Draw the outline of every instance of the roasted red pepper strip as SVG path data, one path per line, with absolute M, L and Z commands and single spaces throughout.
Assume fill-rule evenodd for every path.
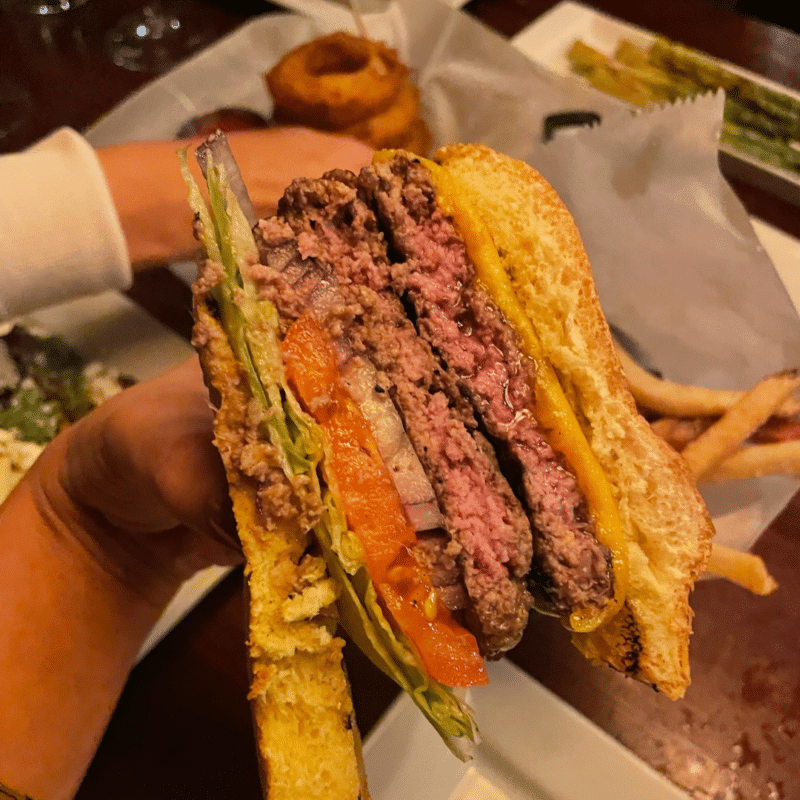
M 448 686 L 469 686 L 487 683 L 486 669 L 474 636 L 455 621 L 447 608 L 438 600 L 427 571 L 418 564 L 409 552 L 416 540 L 415 530 L 408 521 L 400 498 L 379 452 L 373 433 L 360 410 L 340 383 L 337 357 L 331 341 L 307 311 L 289 328 L 282 347 L 287 379 L 303 405 L 325 432 L 330 448 L 329 467 L 338 485 L 340 497 L 349 527 L 359 538 L 365 550 L 367 567 L 385 610 L 399 630 L 413 643 L 430 677 Z

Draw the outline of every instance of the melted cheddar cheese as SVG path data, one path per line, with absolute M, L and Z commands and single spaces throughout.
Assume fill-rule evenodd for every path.
M 530 319 L 517 298 L 511 281 L 477 202 L 470 198 L 469 192 L 442 167 L 424 159 L 425 165 L 430 169 L 440 209 L 452 218 L 464 241 L 468 254 L 475 266 L 477 276 L 507 320 L 516 331 L 523 351 L 535 364 L 535 414 L 550 445 L 564 456 L 570 466 L 585 497 L 598 541 L 612 552 L 614 595 L 602 608 L 575 611 L 563 623 L 575 632 L 588 632 L 596 629 L 612 618 L 624 603 L 628 581 L 628 562 L 627 545 L 610 484 L 591 447 L 565 394 L 553 367 L 544 355 L 541 343 Z

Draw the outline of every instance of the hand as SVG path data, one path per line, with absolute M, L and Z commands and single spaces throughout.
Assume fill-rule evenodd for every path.
M 69 800 L 74 794 L 143 642 L 182 580 L 209 563 L 232 564 L 242 559 L 232 531 L 223 466 L 212 442 L 212 413 L 196 357 L 162 376 L 122 392 L 58 435 L 0 507 L 0 682 L 0 779 L 40 800 Z
M 197 357 L 153 380 L 132 387 L 115 396 L 62 434 L 54 444 L 58 483 L 45 494 L 59 517 L 78 515 L 81 529 L 91 538 L 92 551 L 107 570 L 122 576 L 158 602 L 198 569 L 213 564 L 234 564 L 241 561 L 223 466 L 212 440 L 213 415 Z
M 261 217 L 274 213 L 280 198 L 293 179 L 300 177 L 321 177 L 325 172 L 338 168 L 357 172 L 372 161 L 373 149 L 352 138 L 295 127 L 269 129 L 264 131 L 236 132 L 226 134 L 257 214 Z
M 133 142 L 97 150 L 97 154 L 107 179 L 122 226 L 134 268 L 140 269 L 188 254 L 196 250 L 197 245 L 192 236 L 192 214 L 188 205 L 186 188 L 180 175 L 177 150 L 188 146 L 191 152 L 199 139 L 178 141 Z M 358 170 L 370 162 L 373 150 L 351 138 L 299 128 L 274 128 L 228 133 L 228 139 L 241 171 L 256 211 L 263 216 L 274 210 L 284 190 L 295 177 L 316 177 L 333 168 Z M 190 151 L 189 163 L 196 179 L 201 182 L 198 165 Z

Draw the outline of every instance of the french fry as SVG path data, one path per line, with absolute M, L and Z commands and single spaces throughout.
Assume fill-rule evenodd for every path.
M 706 565 L 706 573 L 719 577 L 725 578 L 745 588 L 754 594 L 763 595 L 769 595 L 778 588 L 778 584 L 769 573 L 762 559 L 754 554 L 741 552 L 713 542 L 711 554 Z
M 621 346 L 617 345 L 617 352 L 633 396 L 638 406 L 661 415 L 678 417 L 717 416 L 723 414 L 742 398 L 744 391 L 714 389 L 706 387 L 682 384 L 659 378 L 650 373 L 635 361 Z M 800 399 L 789 397 L 776 412 L 782 416 L 791 416 L 800 412 Z
M 718 420 L 696 439 L 683 448 L 682 453 L 698 480 L 737 450 L 742 443 L 781 406 L 784 401 L 800 386 L 800 370 L 787 370 L 763 378 Z
M 720 390 L 677 383 L 654 376 L 633 359 L 620 344 L 616 342 L 616 349 L 634 399 L 640 408 L 658 415 L 650 424 L 653 431 L 684 456 L 699 483 L 720 483 L 741 478 L 780 474 L 800 477 L 800 426 L 800 401 L 791 395 L 800 387 L 800 369 L 787 370 L 765 377 L 748 391 Z M 727 579 L 758 595 L 769 595 L 779 586 L 758 556 L 714 543 L 706 568 L 708 574 Z M 743 445 L 747 439 L 760 440 L 753 434 L 760 429 L 767 443 Z M 785 437 L 782 441 L 769 441 L 770 436 Z
M 705 417 L 695 417 L 685 418 L 664 416 L 658 418 L 650 423 L 652 430 L 676 450 L 680 451 L 707 429 L 714 422 L 713 418 Z
M 768 475 L 787 475 L 800 477 L 800 441 L 786 441 L 742 447 L 703 475 L 700 482 L 708 484 L 717 483 L 749 477 L 762 477 Z

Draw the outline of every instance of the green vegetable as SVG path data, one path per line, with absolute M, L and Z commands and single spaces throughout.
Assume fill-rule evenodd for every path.
M 286 383 L 280 351 L 278 316 L 272 302 L 259 299 L 243 267 L 258 260 L 253 234 L 221 168 L 208 161 L 206 171 L 211 214 L 186 166 L 186 153 L 181 154 L 182 166 L 201 239 L 209 256 L 221 264 L 225 275 L 215 292 L 221 320 L 237 360 L 244 369 L 251 394 L 263 408 L 265 422 L 261 433 L 279 451 L 284 474 L 294 489 L 322 551 L 329 571 L 342 587 L 338 602 L 342 625 L 353 640 L 373 663 L 407 692 L 458 757 L 467 758 L 456 740 L 466 736 L 474 742 L 479 734 L 470 711 L 449 688 L 429 679 L 413 647 L 392 629 L 382 610 L 368 574 L 361 543 L 348 526 L 335 493 L 335 479 L 327 472 L 324 436 L 312 418 L 304 412 Z
M 347 551 L 360 550 L 360 544 L 347 526 L 333 496 L 326 492 L 325 500 L 328 513 L 315 528 L 315 534 L 321 546 L 330 574 L 339 581 L 342 589 L 338 602 L 341 622 L 351 639 L 373 663 L 408 693 L 454 754 L 463 760 L 466 756 L 456 740 L 465 736 L 473 741 L 477 740 L 478 733 L 476 724 L 469 709 L 455 697 L 451 689 L 428 678 L 413 648 L 392 630 L 379 604 L 376 591 L 365 566 L 359 558 L 347 557 Z M 341 539 L 340 547 L 335 547 L 332 535 Z
M 734 73 L 692 49 L 659 37 L 646 51 L 623 39 L 613 56 L 608 56 L 578 40 L 571 47 L 567 54 L 572 70 L 585 78 L 597 89 L 640 107 L 694 97 L 701 93 L 723 89 L 726 93 L 722 141 L 735 149 L 771 165 L 800 173 L 797 147 L 800 140 L 800 101 Z
M 19 326 L 15 326 L 3 339 L 9 354 L 16 365 L 21 379 L 29 378 L 37 385 L 46 399 L 58 403 L 67 422 L 73 422 L 86 414 L 93 407 L 88 395 L 84 371 L 85 363 L 79 353 L 62 339 L 55 336 L 38 336 Z
M 725 142 L 751 157 L 784 169 L 800 172 L 800 150 L 795 149 L 781 140 L 772 138 L 730 121 L 725 120 L 721 134 L 721 141 Z
M 64 413 L 59 402 L 55 400 L 49 400 L 36 383 L 30 378 L 25 378 L 6 401 L 0 415 L 0 429 L 16 431 L 18 439 L 43 445 L 52 440 L 66 421 Z
M 38 336 L 20 326 L 16 326 L 1 339 L 5 352 L 17 373 L 11 384 L 6 384 L 0 396 L 0 428 L 15 430 L 19 439 L 43 445 L 52 439 L 62 427 L 77 420 L 92 409 L 93 403 L 88 393 L 83 358 L 61 338 L 54 336 Z

